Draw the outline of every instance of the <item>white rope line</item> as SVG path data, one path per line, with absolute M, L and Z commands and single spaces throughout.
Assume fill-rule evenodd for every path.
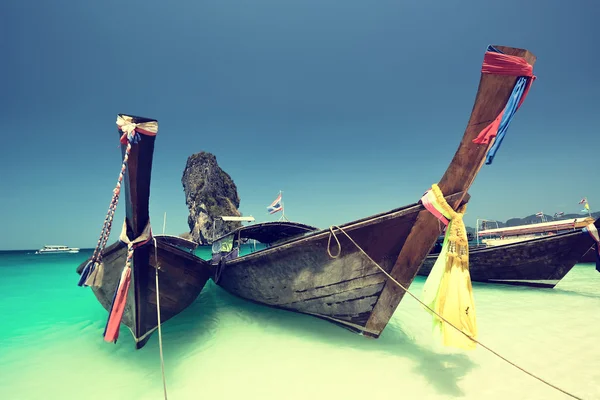
M 421 301 L 418 297 L 411 292 L 389 274 L 376 262 L 339 226 L 334 225 L 329 227 L 330 235 L 328 242 L 328 248 L 327 250 L 330 256 L 329 244 L 332 235 L 337 240 L 339 251 L 337 256 L 331 258 L 337 258 L 341 252 L 341 247 L 333 230 L 334 227 L 344 234 L 357 248 L 362 254 L 378 268 L 393 282 L 397 285 L 405 292 L 447 324 L 471 340 L 492 353 L 501 359 L 525 373 L 556 390 L 560 391 L 566 395 L 578 400 L 585 400 L 560 388 L 528 371 L 502 356 L 476 339 L 464 332 Z
M 162 376 L 164 395 L 164 399 L 167 400 L 167 391 L 165 373 L 163 352 L 162 339 L 161 323 L 160 308 L 160 301 L 159 282 L 158 269 L 159 269 L 157 253 L 157 245 L 156 238 L 153 238 L 154 243 L 155 267 L 155 273 L 156 293 L 157 315 L 159 342 L 160 359 L 161 363 Z

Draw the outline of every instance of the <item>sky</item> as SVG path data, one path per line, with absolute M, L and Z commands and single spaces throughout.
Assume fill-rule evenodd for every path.
M 525 48 L 537 55 L 534 71 L 537 77 L 523 106 L 518 110 L 493 164 L 484 166 L 473 184 L 465 222 L 474 227 L 477 217 L 503 221 L 540 212 L 580 212 L 579 200 L 586 195 L 592 211 L 600 210 L 597 153 L 600 143 L 596 119 L 600 105 L 596 40 L 600 35 L 600 26 L 595 22 L 600 6 L 591 0 L 566 2 L 561 0 L 486 2 L 479 1 L 257 0 L 250 1 L 210 0 L 201 1 L 109 0 L 103 2 L 6 0 L 0 2 L 0 134 L 0 207 L 3 227 L 0 239 L 0 249 L 37 249 L 48 243 L 82 247 L 95 247 L 119 172 L 121 160 L 116 123 L 117 112 L 158 119 L 152 176 L 150 211 L 154 232 L 161 232 L 166 212 L 165 233 L 178 234 L 188 231 L 186 207 L 181 178 L 188 156 L 201 151 L 211 152 L 236 183 L 241 200 L 240 211 L 261 221 L 277 220 L 265 210 L 282 189 L 287 218 L 324 228 L 413 203 L 443 175 L 462 137 L 475 98 L 483 56 L 488 44 Z M 119 203 L 110 242 L 117 240 L 126 205 Z

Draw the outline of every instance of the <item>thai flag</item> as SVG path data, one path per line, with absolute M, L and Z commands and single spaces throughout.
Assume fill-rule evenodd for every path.
M 279 211 L 282 211 L 283 209 L 282 202 L 281 204 L 282 197 L 281 192 L 276 199 L 268 208 L 267 206 L 267 211 L 271 214 L 273 214 Z
M 580 204 L 584 204 L 587 200 L 585 197 L 578 203 Z
M 564 215 L 564 212 L 558 212 L 554 214 L 554 218 L 556 218 Z
M 542 217 L 544 215 L 543 212 L 539 212 L 535 215 L 538 217 Z

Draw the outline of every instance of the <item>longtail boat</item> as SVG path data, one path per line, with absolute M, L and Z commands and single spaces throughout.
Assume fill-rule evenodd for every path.
M 195 243 L 185 239 L 168 235 L 153 235 L 149 217 L 150 184 L 154 146 L 158 125 L 157 120 L 119 114 L 117 120 L 123 159 L 121 171 L 97 246 L 91 258 L 79 265 L 76 271 L 80 275 L 79 286 L 90 286 L 98 301 L 110 313 L 104 332 L 104 340 L 116 343 L 121 323 L 128 327 L 132 334 L 137 349 L 142 348 L 159 325 L 159 314 L 161 323 L 173 318 L 187 307 L 196 299 L 208 280 L 210 271 L 206 262 L 193 254 Z M 126 206 L 126 215 L 119 241 L 105 248 L 110 232 L 115 209 L 121 193 L 121 184 L 123 182 Z
M 469 268 L 471 280 L 476 282 L 493 283 L 550 288 L 555 287 L 582 258 L 588 252 L 596 259 L 597 248 L 594 239 L 588 232 L 600 229 L 600 219 L 596 219 L 584 229 L 578 229 L 563 233 L 523 240 L 512 243 L 469 249 Z M 432 253 L 425 260 L 417 275 L 428 276 L 439 254 Z
M 258 229 L 245 226 L 213 242 L 213 278 L 216 283 L 230 293 L 253 302 L 322 318 L 364 335 L 376 338 L 381 334 L 405 293 L 405 289 L 410 285 L 441 232 L 439 219 L 423 200 L 419 202 L 324 230 L 313 230 L 280 222 L 264 225 Z M 491 163 L 512 116 L 523 100 L 534 78 L 532 70 L 536 57 L 527 50 L 500 46 L 489 46 L 485 54 L 479 86 L 473 109 L 461 142 L 447 170 L 437 185 L 442 198 L 453 211 L 469 200 L 468 190 L 484 162 Z M 239 245 L 245 237 L 259 240 L 262 235 L 267 243 L 265 248 L 243 255 L 239 255 Z M 267 231 L 284 229 L 288 232 L 283 238 Z
M 477 243 L 487 246 L 493 246 L 517 242 L 532 239 L 540 236 L 551 235 L 571 231 L 580 230 L 585 227 L 594 222 L 594 218 L 588 217 L 582 218 L 575 218 L 563 220 L 537 223 L 503 227 L 499 227 L 479 230 L 479 225 L 476 232 L 477 238 Z M 486 220 L 486 224 L 495 221 Z

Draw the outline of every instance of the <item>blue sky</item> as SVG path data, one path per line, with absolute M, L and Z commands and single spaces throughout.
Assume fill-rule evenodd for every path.
M 473 185 L 466 223 L 473 226 L 477 217 L 502 220 L 539 212 L 579 212 L 579 199 L 587 195 L 592 211 L 600 210 L 596 155 L 600 146 L 596 117 L 600 106 L 597 72 L 598 5 L 591 1 L 536 1 L 508 0 L 500 4 L 470 0 L 458 2 L 330 0 L 176 1 L 41 2 L 6 0 L 0 3 L 0 43 L 2 54 L 2 86 L 0 92 L 0 204 L 3 225 L 0 249 L 31 249 L 54 243 L 85 247 L 95 246 L 121 163 L 115 122 L 117 112 L 159 119 L 151 193 L 151 218 L 156 232 L 162 230 L 162 213 L 167 212 L 167 233 L 179 234 L 187 230 L 187 209 L 180 179 L 188 156 L 198 151 L 211 151 L 238 186 L 242 212 L 263 221 L 279 218 L 267 215 L 266 208 L 282 189 L 289 219 L 325 227 L 411 203 L 442 176 L 457 147 L 470 114 L 479 79 L 483 54 L 488 44 L 528 48 L 539 58 L 533 72 L 538 76 L 525 103 L 517 113 L 492 166 L 484 166 Z M 124 214 L 124 203 L 119 206 L 111 242 L 116 240 Z

